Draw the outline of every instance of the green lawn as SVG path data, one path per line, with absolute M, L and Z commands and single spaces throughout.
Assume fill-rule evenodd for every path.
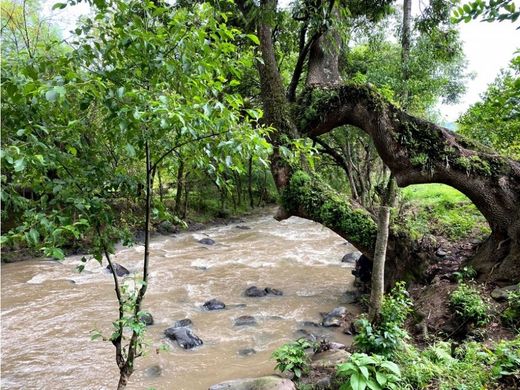
M 415 235 L 419 237 L 425 234 L 442 235 L 454 240 L 463 239 L 472 235 L 483 236 L 489 233 L 489 226 L 482 215 L 465 195 L 453 188 L 442 184 L 423 184 L 408 187 L 402 190 L 402 199 L 404 206 L 408 229 Z

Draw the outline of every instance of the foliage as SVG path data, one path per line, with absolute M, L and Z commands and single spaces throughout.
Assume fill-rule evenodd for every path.
M 488 347 L 476 342 L 468 342 L 454 349 L 449 342 L 438 342 L 429 346 L 422 351 L 411 345 L 407 346 L 396 354 L 396 362 L 400 365 L 402 373 L 401 389 L 426 389 L 434 387 L 441 390 L 462 389 L 505 388 L 514 388 L 514 379 L 520 372 L 520 338 L 501 341 L 494 346 Z M 510 383 L 510 386 L 500 387 L 496 385 L 500 383 Z
M 450 304 L 458 316 L 460 316 L 462 320 L 472 323 L 479 326 L 485 325 L 489 321 L 488 306 L 481 297 L 477 289 L 462 282 L 450 295 Z
M 517 53 L 510 63 L 508 68 L 502 71 L 497 77 L 494 82 L 489 85 L 486 91 L 481 97 L 481 101 L 474 104 L 459 118 L 459 132 L 492 148 L 509 157 L 520 159 L 520 111 L 518 107 L 520 107 L 520 55 Z
M 514 23 L 520 17 L 520 10 L 516 10 L 516 5 L 514 0 L 491 0 L 487 1 L 481 0 L 474 0 L 476 1 L 471 1 L 464 4 L 453 12 L 453 22 L 461 22 L 462 20 L 466 23 L 481 16 L 482 20 L 488 22 L 509 20 Z
M 508 292 L 506 307 L 502 313 L 501 317 L 504 323 L 516 329 L 520 329 L 520 287 L 519 289 Z
M 465 195 L 453 188 L 442 184 L 423 184 L 406 187 L 402 192 L 403 204 L 400 212 L 408 231 L 418 238 L 427 234 L 440 235 L 455 240 L 466 238 L 476 231 L 480 235 L 484 235 L 490 232 L 488 225 L 484 217 Z
M 364 318 L 357 321 L 356 326 L 358 333 L 354 338 L 354 346 L 359 350 L 363 352 L 380 354 L 384 356 L 388 356 L 392 354 L 403 345 L 403 340 L 408 336 L 403 327 L 408 316 L 412 311 L 412 302 L 407 293 L 404 282 L 397 282 L 390 294 L 385 295 L 383 300 L 379 317 L 374 324 Z
M 462 283 L 461 282 L 474 279 L 477 275 L 477 274 L 476 270 L 472 267 L 470 266 L 466 266 L 464 267 L 458 271 L 454 272 L 453 275 L 457 283 Z
M 310 359 L 305 350 L 309 348 L 313 348 L 313 344 L 303 338 L 301 338 L 293 342 L 285 344 L 280 347 L 273 352 L 272 356 L 277 362 L 275 369 L 281 372 L 290 372 L 298 379 L 310 369 Z
M 340 390 L 361 390 L 368 388 L 373 390 L 388 389 L 398 389 L 398 383 L 401 377 L 401 373 L 399 367 L 394 363 L 385 359 L 384 357 L 377 355 L 367 355 L 363 353 L 354 353 L 347 362 L 338 365 L 336 369 L 336 376 L 341 380 Z

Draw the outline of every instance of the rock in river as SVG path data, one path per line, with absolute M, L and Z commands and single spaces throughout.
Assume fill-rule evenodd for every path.
M 177 341 L 179 346 L 185 349 L 190 349 L 202 345 L 203 341 L 197 336 L 187 327 L 171 327 L 164 331 L 165 334 L 169 339 Z
M 357 251 L 349 253 L 348 253 L 344 255 L 341 261 L 341 262 L 346 263 L 356 263 L 356 262 L 361 256 L 362 255 L 361 252 Z
M 241 316 L 235 319 L 235 326 L 246 326 L 255 325 L 257 324 L 256 320 L 253 316 L 245 315 L 243 316 Z
M 189 319 L 184 319 L 176 321 L 172 328 L 187 327 L 191 326 L 192 325 L 192 321 Z
M 128 269 L 127 269 L 123 266 L 117 263 L 112 263 L 114 270 L 117 276 L 120 277 L 131 274 L 130 273 Z M 106 269 L 111 273 L 110 265 L 107 265 Z
M 140 321 L 146 325 L 149 326 L 154 324 L 154 320 L 152 315 L 151 314 L 147 312 L 144 312 L 139 315 L 139 317 Z
M 213 385 L 208 390 L 296 390 L 294 383 L 288 379 L 282 378 L 275 376 L 265 376 L 267 377 L 253 378 L 246 378 L 228 381 Z
M 214 245 L 215 243 L 216 242 L 212 239 L 208 238 L 204 238 L 198 241 L 200 244 L 207 245 Z
M 325 315 L 321 324 L 325 327 L 339 327 L 341 324 L 343 319 L 347 312 L 345 307 L 338 307 L 333 310 Z
M 203 304 L 203 308 L 209 311 L 225 309 L 226 305 L 222 302 L 216 299 L 211 299 Z
M 279 296 L 283 295 L 283 291 L 269 287 L 267 287 L 263 289 L 261 289 L 255 286 L 251 286 L 246 289 L 244 294 L 248 297 L 263 297 L 267 295 L 274 295 Z

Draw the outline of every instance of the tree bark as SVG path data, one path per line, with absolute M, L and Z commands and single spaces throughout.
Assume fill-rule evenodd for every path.
M 288 140 L 303 136 L 315 138 L 345 124 L 359 127 L 370 136 L 380 157 L 395 177 L 399 187 L 422 183 L 442 183 L 452 186 L 468 196 L 489 222 L 492 234 L 473 261 L 474 266 L 491 282 L 520 281 L 520 163 L 500 156 L 455 133 L 408 114 L 389 103 L 370 86 L 342 85 L 330 81 L 330 74 L 309 76 L 312 86 L 306 89 L 298 101 L 295 117 L 291 117 L 283 85 L 277 66 L 272 40 L 272 30 L 268 23 L 269 18 L 259 17 L 257 26 L 262 62 L 258 64 L 265 123 L 277 129 L 269 135 L 272 145 L 271 168 L 276 186 L 281 194 L 283 207 L 278 216 L 284 218 L 295 215 L 311 219 L 330 228 L 349 241 L 369 258 L 373 258 L 377 227 L 371 215 L 352 202 L 346 201 L 317 178 L 295 170 L 280 156 L 280 146 L 288 144 Z M 420 273 L 418 265 L 425 255 L 414 241 L 403 232 L 391 231 L 389 235 L 386 266 L 387 282 Z M 260 7 L 262 12 L 274 12 L 276 1 L 262 0 Z M 317 53 L 309 57 L 309 67 L 322 61 Z M 324 86 L 311 80 L 328 80 Z M 313 67 L 313 72 L 319 72 L 319 67 Z
M 401 95 L 401 102 L 403 107 L 408 107 L 409 103 L 409 91 L 408 84 L 410 71 L 409 73 L 410 40 L 411 42 L 411 16 L 412 0 L 404 0 L 403 5 L 403 18 L 402 27 L 401 44 L 402 48 L 401 55 L 402 79 L 403 83 L 403 89 Z

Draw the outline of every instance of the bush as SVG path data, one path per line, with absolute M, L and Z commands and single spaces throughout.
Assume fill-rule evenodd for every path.
M 514 291 L 509 292 L 507 300 L 507 305 L 505 309 L 502 314 L 502 321 L 507 325 L 512 327 L 516 329 L 520 329 L 520 286 L 519 289 Z
M 302 374 L 307 373 L 310 367 L 310 357 L 305 353 L 305 349 L 313 347 L 313 345 L 307 340 L 302 338 L 294 342 L 288 343 L 280 347 L 273 352 L 272 356 L 277 362 L 275 369 L 281 372 L 291 372 L 296 378 L 300 378 Z
M 460 316 L 463 321 L 472 323 L 478 326 L 483 326 L 489 321 L 488 306 L 482 299 L 476 289 L 463 283 L 461 283 L 450 295 L 450 304 L 458 316 Z
M 408 389 L 426 389 L 433 388 L 441 390 L 464 389 L 517 388 L 520 371 L 520 337 L 513 340 L 500 342 L 491 350 L 482 344 L 474 342 L 468 342 L 453 350 L 451 344 L 447 342 L 439 342 L 428 347 L 422 351 L 410 345 L 395 354 L 396 362 L 401 366 L 402 378 L 399 388 Z
M 363 353 L 354 353 L 347 362 L 338 365 L 336 371 L 336 377 L 341 381 L 340 390 L 355 390 L 368 388 L 373 390 L 380 389 L 398 389 L 398 383 L 401 377 L 401 373 L 399 367 L 394 363 L 385 359 L 384 357 L 377 355 L 373 355 L 369 356 Z
M 405 288 L 404 282 L 399 282 L 392 290 L 390 294 L 384 297 L 379 318 L 376 324 L 371 324 L 366 318 L 362 318 L 356 322 L 356 326 L 358 333 L 354 339 L 354 344 L 357 349 L 363 352 L 380 354 L 387 356 L 391 354 L 401 345 L 407 334 L 403 327 L 408 316 L 412 311 L 412 303 Z

